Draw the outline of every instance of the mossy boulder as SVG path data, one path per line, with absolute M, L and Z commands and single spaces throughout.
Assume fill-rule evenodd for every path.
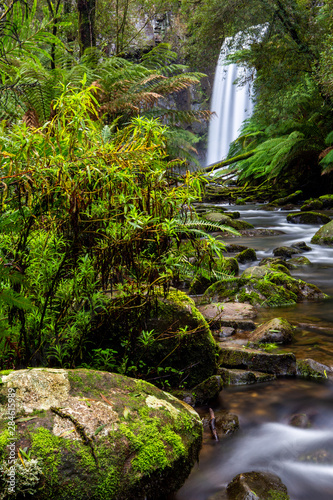
M 319 200 L 323 203 L 323 207 L 326 209 L 328 209 L 333 208 L 333 194 L 326 194 L 328 195 L 323 195 L 319 197 Z
M 281 246 L 274 249 L 273 248 L 273 253 L 275 257 L 278 257 L 291 258 L 292 256 L 300 253 L 300 250 L 292 247 L 285 246 Z
M 152 345 L 144 346 L 136 345 L 136 351 L 133 360 L 134 364 L 142 360 L 149 366 L 171 367 L 174 371 L 179 369 L 181 378 L 186 377 L 187 385 L 191 388 L 216 373 L 216 358 L 217 346 L 206 320 L 196 306 L 193 300 L 184 293 L 177 290 L 172 290 L 165 296 L 157 296 L 154 314 L 147 321 L 147 331 L 154 330 L 156 340 Z M 177 374 L 170 371 L 170 382 L 172 386 L 177 386 L 178 381 Z
M 313 200 L 308 200 L 301 206 L 300 210 L 306 212 L 315 210 L 319 210 L 323 208 L 323 203 L 321 200 L 317 199 Z
M 330 221 L 319 229 L 311 239 L 311 243 L 322 245 L 324 245 L 333 246 L 333 221 Z
M 324 214 L 319 213 L 315 212 L 300 212 L 296 213 L 288 214 L 287 219 L 288 223 L 303 224 L 325 224 L 329 222 L 330 222 L 331 218 Z
M 226 283 L 217 283 L 208 288 L 203 297 L 208 301 L 209 297 L 213 297 L 215 301 L 231 300 L 242 303 L 248 303 L 255 306 L 257 305 L 270 307 L 295 304 L 304 300 L 310 300 L 326 298 L 327 296 L 316 286 L 290 276 L 284 271 L 277 270 L 267 265 L 261 266 L 253 266 L 248 268 L 244 271 L 239 279 Z M 231 324 L 225 326 L 234 326 Z
M 200 406 L 208 402 L 213 399 L 215 399 L 223 388 L 222 380 L 219 375 L 214 375 L 191 389 L 191 393 L 193 396 L 196 405 Z
M 297 360 L 297 375 L 302 378 L 311 379 L 322 380 L 333 379 L 333 372 L 332 368 L 318 362 L 314 360 L 309 358 L 310 359 L 303 359 Z
M 290 500 L 286 486 L 282 482 L 280 478 L 274 474 L 267 472 L 257 472 L 253 471 L 251 472 L 244 473 L 237 475 L 227 487 L 227 494 L 228 500 Z
M 287 196 L 281 197 L 276 199 L 272 201 L 270 205 L 282 206 L 285 205 L 290 202 L 294 202 L 298 199 L 300 199 L 302 195 L 302 191 L 301 190 L 297 190 L 297 191 Z
M 251 248 L 247 248 L 247 249 L 242 251 L 235 256 L 238 262 L 242 264 L 248 262 L 252 262 L 257 260 L 257 258 L 255 250 Z
M 311 251 L 313 249 L 307 245 L 304 241 L 300 241 L 302 242 L 298 242 L 292 245 L 292 247 L 301 250 L 303 252 Z
M 164 498 L 182 485 L 197 458 L 202 439 L 202 425 L 199 417 L 191 407 L 146 382 L 111 373 L 90 370 L 33 369 L 16 371 L 2 377 L 1 394 L 5 399 L 10 391 L 16 390 L 16 435 L 15 440 L 17 448 L 25 448 L 29 458 L 22 456 L 25 476 L 31 489 L 34 500 L 102 500 L 155 499 Z M 6 461 L 10 439 L 6 417 L 6 407 L 2 402 L 1 411 L 1 423 L 0 458 Z M 16 476 L 19 481 L 21 460 L 17 459 Z M 5 492 L 3 475 L 1 491 Z
M 284 344 L 292 342 L 294 335 L 294 328 L 288 321 L 284 319 L 279 317 L 266 322 L 259 326 L 252 332 L 248 335 L 248 339 L 252 342 L 261 343 L 282 343 Z
M 225 247 L 226 252 L 229 253 L 238 253 L 248 249 L 248 247 L 243 245 L 233 244 L 227 244 Z
M 304 256 L 298 256 L 292 258 L 288 261 L 289 263 L 296 267 L 307 265 L 311 265 L 311 261 L 307 258 Z
M 237 346 L 226 346 L 221 343 L 219 343 L 220 349 L 219 362 L 221 367 L 245 369 L 263 372 L 266 373 L 272 373 L 279 376 L 285 375 L 294 376 L 296 373 L 296 360 L 295 355 L 291 353 L 281 354 L 272 354 L 256 349 L 248 348 Z

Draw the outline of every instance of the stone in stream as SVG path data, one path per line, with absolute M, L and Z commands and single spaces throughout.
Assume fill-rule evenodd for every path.
M 307 265 L 311 265 L 311 261 L 304 256 L 296 256 L 298 257 L 294 257 L 289 260 L 288 263 L 291 264 L 296 267 Z
M 216 428 L 217 429 L 218 437 L 229 435 L 235 433 L 239 428 L 239 420 L 236 414 L 232 414 L 225 410 L 215 410 L 214 412 Z M 205 431 L 209 430 L 210 417 L 207 416 L 202 419 L 203 427 Z
M 273 248 L 273 253 L 275 257 L 282 257 L 289 258 L 293 256 L 291 255 L 295 255 L 300 253 L 300 250 L 292 247 L 285 246 L 281 246 L 274 249 Z
M 267 472 L 259 472 L 254 471 L 245 473 L 237 475 L 227 487 L 227 499 L 229 500 L 289 500 L 290 498 L 288 494 L 287 488 L 282 482 L 280 478 L 274 474 Z
M 310 251 L 313 249 L 307 245 L 304 241 L 300 241 L 302 242 L 298 242 L 292 245 L 291 246 L 302 251 Z
M 249 304 L 242 304 L 229 302 L 227 303 L 214 303 L 206 305 L 198 306 L 198 309 L 209 324 L 212 329 L 220 329 L 225 326 L 226 327 L 238 328 L 246 330 L 253 330 L 255 327 L 253 320 L 256 317 L 257 313 L 255 308 Z
M 322 245 L 324 245 L 333 246 L 333 221 L 330 221 L 319 229 L 311 239 L 311 243 Z
M 218 369 L 218 373 L 221 377 L 224 385 L 248 385 L 256 383 L 271 381 L 277 379 L 275 374 L 252 371 L 237 369 L 220 368 Z
M 242 264 L 248 262 L 252 262 L 257 260 L 257 258 L 255 250 L 251 248 L 247 248 L 247 249 L 242 251 L 235 256 L 238 262 Z
M 228 244 L 226 245 L 225 246 L 225 251 L 228 253 L 236 253 L 244 251 L 242 250 L 247 250 L 248 248 L 247 246 L 235 244 Z
M 294 327 L 286 320 L 280 317 L 266 322 L 259 326 L 252 332 L 247 335 L 247 339 L 252 342 L 261 343 L 280 343 L 284 344 L 292 342 L 294 337 Z
M 328 379 L 333 380 L 333 371 L 331 367 L 327 366 L 316 361 L 312 359 L 308 358 L 309 359 L 301 359 L 297 360 L 296 371 L 297 375 L 302 378 L 322 380 Z
M 221 367 L 232 368 L 236 368 L 259 371 L 261 372 L 270 373 L 280 376 L 286 375 L 291 376 L 296 375 L 296 358 L 293 353 L 275 354 L 265 352 L 255 349 L 237 346 L 227 346 L 223 343 L 219 343 L 220 350 L 219 363 Z
M 15 394 L 16 406 L 16 448 L 29 449 L 30 460 L 24 455 L 15 461 L 16 479 L 16 495 L 20 498 L 29 490 L 34 500 L 46 500 L 53 498 L 60 500 L 80 500 L 87 498 L 117 500 L 156 498 L 164 497 L 181 487 L 197 458 L 202 442 L 202 425 L 199 415 L 189 406 L 165 392 L 142 380 L 137 380 L 117 374 L 83 369 L 69 370 L 61 369 L 35 368 L 4 373 L 0 372 L 1 381 L 0 390 L 1 432 L 0 455 L 7 462 L 11 436 L 6 413 L 9 394 Z M 0 477 L 0 492 L 4 491 L 3 479 Z M 4 472 L 8 477 L 8 466 L 4 464 Z
M 318 210 L 322 209 L 323 207 L 324 206 L 322 201 L 318 199 L 314 199 L 316 200 L 308 200 L 301 206 L 300 210 L 305 212 L 309 211 Z
M 289 425 L 300 428 L 307 428 L 311 427 L 311 423 L 309 417 L 305 414 L 296 414 L 292 416 L 289 421 Z
M 324 214 L 315 212 L 300 212 L 296 213 L 288 214 L 287 219 L 288 223 L 301 224 L 325 224 L 329 222 L 330 222 L 331 218 Z
M 319 199 L 323 204 L 323 207 L 326 209 L 333 208 L 333 196 L 332 194 L 328 194 L 326 195 L 320 196 Z

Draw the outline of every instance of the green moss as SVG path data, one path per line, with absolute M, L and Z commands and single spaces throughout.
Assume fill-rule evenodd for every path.
M 7 446 L 9 442 L 9 434 L 8 429 L 6 429 L 0 433 L 0 459 L 1 461 L 4 457 L 7 451 Z
M 274 490 L 270 490 L 268 491 L 269 497 L 266 499 L 269 500 L 290 500 L 290 499 L 289 495 L 283 492 L 278 491 Z
M 170 425 L 161 425 L 160 418 L 146 418 L 134 424 L 128 423 L 121 423 L 120 430 L 127 439 L 130 445 L 132 453 L 136 454 L 131 463 L 134 470 L 142 474 L 152 473 L 155 468 L 164 468 L 170 465 L 171 460 L 176 459 L 185 453 L 185 447 L 180 436 L 172 430 Z
M 58 484 L 58 470 L 61 460 L 61 448 L 65 443 L 67 441 L 56 436 L 47 429 L 40 426 L 35 432 L 31 433 L 31 448 L 32 456 L 35 456 L 43 461 L 43 472 L 47 479 L 47 482 L 50 486 Z

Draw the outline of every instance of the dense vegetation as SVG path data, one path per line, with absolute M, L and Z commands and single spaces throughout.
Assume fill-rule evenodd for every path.
M 185 168 L 193 158 L 196 137 L 187 129 L 195 120 L 207 120 L 209 113 L 203 109 L 177 108 L 177 94 L 190 91 L 204 75 L 195 70 L 211 71 L 224 38 L 258 24 L 268 26 L 265 35 L 248 49 L 236 46 L 233 59 L 256 71 L 256 111 L 230 150 L 230 156 L 243 155 L 247 158 L 232 165 L 241 181 L 262 182 L 283 176 L 288 186 L 305 174 L 306 179 L 330 172 L 333 164 L 332 65 L 332 2 L 257 0 L 159 2 L 118 0 L 112 2 L 78 1 L 75 6 L 69 1 L 24 3 L 17 0 L 2 6 L 0 21 L 0 70 L 2 85 L 0 89 L 1 205 L 0 232 L 1 310 L 0 369 L 44 365 L 55 366 L 92 366 L 128 373 L 137 344 L 147 348 L 158 341 L 153 330 L 146 330 L 147 320 L 153 313 L 157 297 L 186 282 L 191 285 L 200 277 L 218 280 L 226 278 L 220 243 L 204 232 L 221 226 L 199 220 L 191 206 L 192 202 L 201 198 L 206 180 L 198 174 L 190 175 Z M 95 334 L 111 322 L 120 332 L 116 343 L 108 344 Z M 148 38 L 146 27 L 158 26 L 158 34 Z M 146 375 L 156 368 L 146 366 Z
M 193 12 L 190 28 L 191 61 L 199 61 L 204 69 L 207 58 L 206 39 L 214 40 L 209 46 L 212 55 L 217 55 L 218 43 L 226 36 L 242 32 L 231 60 L 248 68 L 248 78 L 252 78 L 257 71 L 254 85 L 256 103 L 255 114 L 244 127 L 243 132 L 230 151 L 230 157 L 245 154 L 245 159 L 233 167 L 239 174 L 240 179 L 258 182 L 282 176 L 288 184 L 303 185 L 305 190 L 316 189 L 316 183 L 320 185 L 320 173 L 328 174 L 332 168 L 332 133 L 333 126 L 332 103 L 333 94 L 332 79 L 332 1 L 319 2 L 295 0 L 283 2 L 276 0 L 256 0 L 248 2 L 233 1 L 200 2 L 195 8 L 191 1 L 184 1 L 185 12 Z M 256 41 L 245 50 L 242 45 L 249 31 L 257 34 Z M 330 189 L 330 179 L 324 179 L 320 188 Z M 264 25 L 266 29 L 264 35 L 258 36 Z

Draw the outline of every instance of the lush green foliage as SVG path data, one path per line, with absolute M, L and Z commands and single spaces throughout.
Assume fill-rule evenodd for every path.
M 202 225 L 188 209 L 192 201 L 201 197 L 202 183 L 200 177 L 173 173 L 179 162 L 166 160 L 167 130 L 155 120 L 135 117 L 129 125 L 118 131 L 96 119 L 97 115 L 94 87 L 85 88 L 84 82 L 81 92 L 66 87 L 54 107 L 55 116 L 40 129 L 30 129 L 20 122 L 8 130 L 4 125 L 1 132 L 1 236 L 0 241 L 1 263 L 1 367 L 53 364 L 75 366 L 86 355 L 87 341 L 103 321 L 103 317 L 131 316 L 136 319 L 131 326 L 142 345 L 148 345 L 152 337 L 142 331 L 142 318 L 150 311 L 156 293 L 160 294 L 182 275 L 186 255 L 182 249 L 183 242 L 190 244 L 198 259 L 197 266 L 193 265 L 194 275 L 202 263 L 202 254 L 209 265 L 223 246 L 211 238 L 201 241 Z M 100 367 L 115 368 L 114 350 L 95 346 L 93 364 Z M 117 366 L 121 371 L 121 359 Z

